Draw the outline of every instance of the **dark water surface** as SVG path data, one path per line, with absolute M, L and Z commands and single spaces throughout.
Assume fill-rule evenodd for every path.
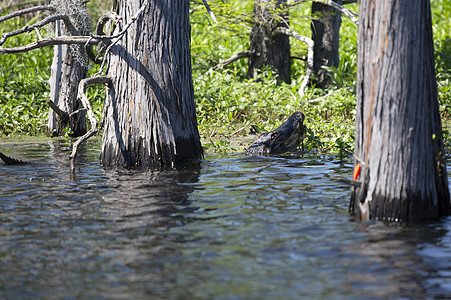
M 351 164 L 332 157 L 305 157 L 267 158 L 236 155 L 221 156 L 207 155 L 199 169 L 160 172 L 112 171 L 102 169 L 98 164 L 99 142 L 91 142 L 81 150 L 75 171 L 71 173 L 68 158 L 70 146 L 58 140 L 42 144 L 1 145 L 1 150 L 12 156 L 33 161 L 29 165 L 7 166 L 0 162 L 0 299 L 359 299 L 386 298 L 395 299 L 451 299 L 451 218 L 420 225 L 402 225 L 378 223 L 359 223 L 351 220 L 347 211 L 351 189 L 345 184 L 331 181 L 326 175 L 351 177 Z

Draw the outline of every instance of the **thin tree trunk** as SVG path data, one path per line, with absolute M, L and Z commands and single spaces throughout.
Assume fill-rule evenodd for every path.
M 80 80 L 86 77 L 87 72 L 87 68 L 74 54 L 74 50 L 66 45 L 60 45 L 54 47 L 54 55 L 51 69 L 50 88 L 51 101 L 63 112 L 69 115 L 78 110 L 81 106 L 77 98 L 77 87 Z M 50 136 L 65 136 L 65 129 L 69 128 L 69 135 L 76 137 L 85 134 L 87 130 L 85 112 L 82 111 L 67 118 L 57 116 L 56 112 L 50 108 L 49 113 L 47 129 Z M 63 34 L 60 26 L 60 21 L 57 21 L 55 33 L 58 37 Z
M 282 12 L 281 9 L 286 6 L 286 0 L 255 0 L 254 8 L 255 18 L 255 22 L 252 29 L 250 37 L 250 47 L 251 55 L 248 61 L 248 77 L 253 78 L 257 76 L 258 70 L 261 66 L 265 65 L 273 67 L 277 72 L 281 80 L 287 83 L 291 82 L 290 70 L 291 66 L 289 36 L 282 34 L 273 34 L 275 27 L 284 27 L 288 28 L 288 16 L 286 12 Z M 276 14 L 283 19 L 283 21 L 277 21 Z
M 450 207 L 450 199 L 441 132 L 441 123 L 438 105 L 434 65 L 431 14 L 428 0 L 403 0 L 399 1 L 383 0 L 378 1 L 362 0 L 360 6 L 358 53 L 356 136 L 356 162 L 363 167 L 360 176 L 361 186 L 353 189 L 350 211 L 365 220 L 372 219 L 394 221 L 414 221 L 438 218 L 449 213 Z
M 116 166 L 152 168 L 167 168 L 184 159 L 198 159 L 203 155 L 197 128 L 191 70 L 190 49 L 189 0 L 157 0 L 149 1 L 142 17 L 130 27 L 127 33 L 121 41 L 111 49 L 108 74 L 113 81 L 107 92 L 105 107 L 105 126 L 102 145 L 101 161 L 104 166 Z M 123 1 L 118 2 L 118 12 L 125 24 L 140 8 L 146 0 Z
M 326 69 L 322 68 L 324 66 L 329 66 L 338 67 L 339 63 L 339 35 L 341 23 L 341 13 L 333 7 L 324 3 L 313 1 L 311 10 L 312 18 L 311 26 L 312 30 L 312 39 L 314 42 L 314 50 L 313 71 L 316 76 L 316 86 L 322 88 L 326 88 L 330 86 L 331 80 Z M 335 3 L 342 4 L 342 0 L 337 0 Z

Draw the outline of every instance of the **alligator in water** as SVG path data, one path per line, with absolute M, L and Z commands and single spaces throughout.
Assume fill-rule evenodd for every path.
M 281 154 L 294 151 L 299 147 L 301 142 L 305 136 L 306 126 L 302 124 L 306 116 L 301 112 L 296 112 L 291 115 L 289 119 L 282 123 L 279 127 L 272 131 L 262 133 L 260 137 L 245 151 L 245 155 L 261 155 L 263 156 L 268 155 Z
M 295 151 L 299 147 L 301 142 L 305 136 L 306 126 L 302 124 L 306 116 L 301 112 L 296 112 L 291 115 L 289 119 L 282 123 L 279 127 L 272 131 L 262 133 L 260 137 L 245 151 L 245 155 L 272 155 Z M 8 165 L 25 164 L 27 162 L 7 156 L 0 152 L 0 159 L 4 161 Z

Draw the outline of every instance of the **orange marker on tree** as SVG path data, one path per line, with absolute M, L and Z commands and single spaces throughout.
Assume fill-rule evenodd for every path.
M 358 177 L 360 173 L 361 168 L 360 164 L 357 164 L 355 167 L 353 176 L 353 180 L 356 180 Z

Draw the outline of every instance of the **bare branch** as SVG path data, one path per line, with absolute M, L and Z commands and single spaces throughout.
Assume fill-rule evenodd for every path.
M 0 40 L 0 46 L 4 44 L 8 38 L 24 33 L 32 31 L 36 29 L 36 28 L 40 28 L 49 23 L 54 22 L 58 20 L 62 20 L 65 22 L 66 28 L 68 28 L 71 33 L 74 29 L 76 31 L 72 24 L 70 23 L 69 18 L 67 15 L 52 15 L 35 24 L 31 25 L 24 26 L 23 28 L 10 32 L 4 33 L 3 32 L 2 37 Z
M 206 0 L 202 0 L 202 1 L 204 5 L 207 10 L 207 11 L 212 19 L 215 23 L 219 23 L 218 22 L 214 14 L 211 9 Z
M 239 52 L 235 54 L 229 58 L 219 63 L 215 66 L 214 65 L 213 70 L 217 70 L 222 67 L 226 66 L 237 60 L 241 59 L 242 58 L 249 57 L 251 56 L 251 52 L 250 50 L 246 50 L 246 51 Z
M 97 24 L 96 29 L 96 34 L 99 35 L 105 35 L 104 29 L 105 25 L 108 21 L 116 21 L 120 18 L 116 13 L 112 12 L 107 12 L 101 16 Z
M 78 146 L 92 136 L 97 133 L 98 129 L 97 128 L 97 121 L 94 114 L 88 99 L 85 93 L 88 85 L 97 84 L 111 84 L 112 78 L 108 76 L 99 76 L 97 77 L 87 78 L 80 81 L 78 88 L 78 94 L 77 98 L 80 100 L 83 106 L 86 110 L 88 116 L 90 120 L 91 127 L 89 131 L 78 139 L 73 145 L 72 152 L 69 159 L 73 159 L 76 157 Z
M 69 117 L 68 113 L 63 111 L 51 100 L 47 100 L 47 104 L 53 109 L 60 119 L 61 119 L 62 123 L 66 123 L 69 119 Z
M 38 37 L 39 40 L 43 39 L 41 34 L 40 33 L 38 28 L 35 28 L 35 32 Z
M 55 11 L 55 9 L 53 6 L 49 5 L 44 5 L 42 6 L 38 6 L 32 7 L 18 11 L 13 12 L 4 16 L 0 17 L 0 22 L 2 22 L 15 17 L 34 12 L 47 10 L 51 11 Z
M 100 37 L 105 37 L 111 40 L 111 37 L 109 37 L 105 34 L 104 29 L 105 26 L 108 21 L 114 21 L 112 22 L 118 21 L 120 17 L 116 13 L 112 12 L 108 12 L 102 15 L 97 24 L 96 29 L 96 35 Z M 97 50 L 97 57 L 91 48 L 91 45 L 85 45 L 85 50 L 88 57 L 96 64 L 101 64 L 105 58 L 101 56 L 105 51 L 110 44 L 110 40 L 105 40 L 104 42 L 100 43 Z
M 333 7 L 341 12 L 346 16 L 357 26 L 358 26 L 358 18 L 355 16 L 358 16 L 358 14 L 333 1 L 329 0 L 323 0 L 322 2 L 328 5 Z
M 134 16 L 132 16 L 130 20 L 125 26 L 123 30 L 117 34 L 112 36 L 108 36 L 109 39 L 120 38 L 125 34 L 128 29 L 141 15 L 143 13 L 149 2 L 150 1 L 146 1 L 143 5 Z M 103 35 L 91 35 L 92 38 L 105 38 L 105 36 Z
M 4 48 L 0 47 L 0 54 L 5 54 L 20 53 L 48 46 L 77 44 L 84 45 L 88 43 L 90 45 L 95 45 L 99 43 L 103 38 L 99 39 L 91 38 L 87 36 L 61 36 L 57 37 L 48 39 L 43 39 L 23 46 L 10 48 Z
M 313 69 L 313 50 L 314 44 L 313 40 L 289 29 L 284 27 L 278 27 L 272 32 L 275 34 L 283 34 L 287 35 L 307 44 L 308 45 L 307 68 L 304 79 L 299 90 L 300 97 L 303 98 L 304 96 L 304 92 L 305 88 L 307 85 L 311 74 Z

